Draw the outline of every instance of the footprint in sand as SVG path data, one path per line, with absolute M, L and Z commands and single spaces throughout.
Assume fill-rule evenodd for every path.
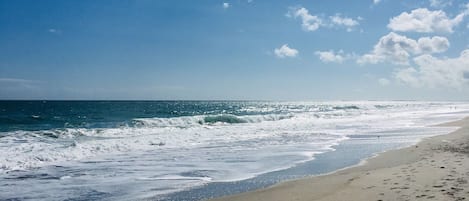
M 452 187 L 451 188 L 451 189 L 458 192 L 458 191 L 462 191 L 463 189 L 462 188 Z

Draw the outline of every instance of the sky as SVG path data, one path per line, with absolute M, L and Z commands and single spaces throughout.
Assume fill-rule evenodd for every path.
M 469 0 L 363 0 L 347 1 L 331 0 L 287 1 L 255 0 L 199 0 L 195 1 L 179 0 L 99 0 L 64 1 L 60 0 L 0 0 L 0 99 L 119 100 L 299 100 L 303 101 L 348 100 L 469 100 Z

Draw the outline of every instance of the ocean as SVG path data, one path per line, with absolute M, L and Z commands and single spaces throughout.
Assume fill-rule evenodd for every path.
M 412 145 L 425 137 L 449 133 L 457 128 L 450 127 L 435 127 L 431 125 L 459 119 L 469 115 L 469 102 L 371 101 L 289 102 L 255 101 L 0 101 L 0 200 L 196 200 L 242 192 L 271 185 L 280 181 L 329 172 L 358 163 L 365 158 L 386 150 Z

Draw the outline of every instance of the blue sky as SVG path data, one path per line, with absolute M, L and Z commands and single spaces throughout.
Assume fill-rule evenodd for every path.
M 344 1 L 333 0 L 289 1 L 246 0 L 216 1 L 177 1 L 136 0 L 130 1 L 96 1 L 92 0 L 70 1 L 0 0 L 0 99 L 203 99 L 286 100 L 469 100 L 469 1 L 415 0 L 405 1 L 378 0 Z

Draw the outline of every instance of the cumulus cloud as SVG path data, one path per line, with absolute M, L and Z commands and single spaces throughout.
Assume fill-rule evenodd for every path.
M 291 9 L 289 13 L 287 13 L 287 17 L 288 16 L 296 18 L 300 18 L 302 22 L 302 28 L 306 31 L 314 31 L 318 29 L 322 24 L 322 21 L 319 16 L 311 15 L 307 9 L 303 7 L 300 8 L 295 9 Z
M 329 17 L 331 21 L 331 24 L 334 25 L 347 27 L 347 31 L 351 31 L 353 29 L 351 28 L 359 25 L 359 23 L 358 21 L 351 18 L 345 17 L 341 17 L 340 14 L 335 14 L 337 15 L 331 16 Z M 359 19 L 361 18 L 360 16 Z
M 373 0 L 373 4 L 377 4 L 381 2 L 381 0 Z
M 390 19 L 390 21 L 387 27 L 394 31 L 408 32 L 431 33 L 435 32 L 446 33 L 452 33 L 454 27 L 461 23 L 466 13 L 461 13 L 452 19 L 448 17 L 444 11 L 439 10 L 435 11 L 431 11 L 425 8 L 419 8 L 411 11 L 410 13 L 404 12 L 397 16 Z
M 288 44 L 285 44 L 279 48 L 275 48 L 274 52 L 276 56 L 280 58 L 291 57 L 296 57 L 298 54 L 299 53 L 298 50 L 288 47 Z
M 297 18 L 301 19 L 302 23 L 301 25 L 304 31 L 315 31 L 322 27 L 343 27 L 347 28 L 347 31 L 352 31 L 352 28 L 359 25 L 358 18 L 356 20 L 352 18 L 342 17 L 340 13 L 333 16 L 329 16 L 328 18 L 323 18 L 317 15 L 310 14 L 308 10 L 303 7 L 298 8 L 290 8 L 290 10 L 286 16 L 288 17 Z
M 340 50 L 336 53 L 335 51 L 331 50 L 327 51 L 316 51 L 314 54 L 318 56 L 321 61 L 325 63 L 343 63 L 344 61 L 353 57 L 353 55 L 347 54 L 345 54 L 343 50 Z
M 224 9 L 226 9 L 230 7 L 230 4 L 225 2 L 222 4 L 222 5 Z
M 397 34 L 391 31 L 390 33 L 380 38 L 380 39 L 371 52 L 360 57 L 357 61 L 357 63 L 362 64 L 370 63 L 373 64 L 384 62 L 390 62 L 396 64 L 403 65 L 407 65 L 410 56 L 413 55 L 440 53 L 445 51 L 449 48 L 450 44 L 447 38 L 438 36 L 431 37 L 423 37 L 416 40 Z
M 413 67 L 397 70 L 394 75 L 397 81 L 404 84 L 407 84 L 414 87 L 428 87 L 432 88 L 439 87 L 444 87 L 460 89 L 469 84 L 469 49 L 462 51 L 459 57 L 453 58 L 446 58 L 440 59 L 428 54 L 422 55 L 413 59 L 417 67 Z
M 423 37 L 418 39 L 417 43 L 419 48 L 415 51 L 418 53 L 424 53 L 428 54 L 435 53 L 440 53 L 445 51 L 449 48 L 450 44 L 447 38 L 438 36 L 435 36 L 431 38 L 429 37 Z

